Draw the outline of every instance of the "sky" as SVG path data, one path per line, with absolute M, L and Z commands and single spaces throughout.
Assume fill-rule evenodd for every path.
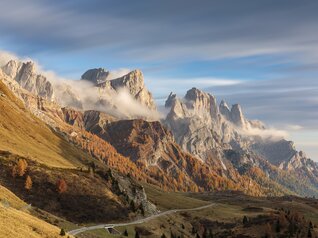
M 101 67 L 111 70 L 140 68 L 143 72 L 146 84 L 160 105 L 172 90 L 182 97 L 191 86 L 203 89 L 217 96 L 218 100 L 225 99 L 229 104 L 240 103 L 248 118 L 261 120 L 271 127 L 286 130 L 289 134 L 288 139 L 294 140 L 298 149 L 304 150 L 312 159 L 318 161 L 318 8 L 318 1 L 297 0 L 242 0 L 238 1 L 224 0 L 220 1 L 206 0 L 195 1 L 185 0 L 169 0 L 118 1 L 98 0 L 82 1 L 15 0 L 5 1 L 1 0 L 0 15 L 0 51 L 12 52 L 22 57 L 28 57 L 39 62 L 44 69 L 53 71 L 65 78 L 78 79 L 87 69 Z

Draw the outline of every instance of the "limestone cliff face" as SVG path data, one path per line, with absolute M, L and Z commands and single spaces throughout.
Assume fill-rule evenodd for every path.
M 54 100 L 54 93 L 53 86 L 45 77 L 41 75 L 36 73 L 35 66 L 33 62 L 28 62 L 24 63 L 12 60 L 5 65 L 1 69 L 4 74 L 19 83 L 20 86 L 30 92 L 36 95 L 44 98 L 48 100 Z
M 85 72 L 81 77 L 81 79 L 90 81 L 91 82 L 96 85 L 97 85 L 101 83 L 105 82 L 110 73 L 110 72 L 102 68 L 94 68 L 96 69 L 91 69 Z
M 166 102 L 166 108 L 171 109 L 163 122 L 172 132 L 177 143 L 185 150 L 193 154 L 199 159 L 208 164 L 212 164 L 216 161 L 222 164 L 223 173 L 226 174 L 227 170 L 233 166 L 239 171 L 245 171 L 246 167 L 257 167 L 266 173 L 272 179 L 286 186 L 285 182 L 281 179 L 277 177 L 277 169 L 288 172 L 293 181 L 298 180 L 306 180 L 305 189 L 303 190 L 299 184 L 293 187 L 294 191 L 302 193 L 306 190 L 310 194 L 317 194 L 318 176 L 317 164 L 309 159 L 301 152 L 296 151 L 292 142 L 287 141 L 283 139 L 273 139 L 262 136 L 266 133 L 266 128 L 262 122 L 258 121 L 253 121 L 246 119 L 240 105 L 235 104 L 230 108 L 225 101 L 221 101 L 219 107 L 214 96 L 195 88 L 191 88 L 186 94 L 184 98 L 180 99 L 175 94 L 171 93 Z M 232 152 L 237 155 L 234 158 Z
M 82 75 L 82 79 L 87 80 L 94 83 L 97 87 L 102 88 L 104 93 L 116 92 L 120 90 L 120 89 L 124 89 L 128 91 L 130 95 L 143 105 L 147 107 L 151 110 L 156 110 L 156 106 L 151 93 L 149 92 L 144 83 L 144 78 L 142 72 L 139 70 L 134 70 L 123 76 L 118 78 L 113 79 L 109 79 L 110 72 L 100 68 L 101 69 L 92 69 L 87 71 Z

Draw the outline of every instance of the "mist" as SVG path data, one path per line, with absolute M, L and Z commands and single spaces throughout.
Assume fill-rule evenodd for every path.
M 35 64 L 36 73 L 42 75 L 53 85 L 54 91 L 53 100 L 63 107 L 71 107 L 81 111 L 90 110 L 97 110 L 111 115 L 119 119 L 135 119 L 158 120 L 163 116 L 157 111 L 151 110 L 133 97 L 126 88 L 122 88 L 116 91 L 112 89 L 96 87 L 93 83 L 85 80 L 77 80 L 61 77 L 52 71 L 46 70 L 37 62 L 34 61 L 27 58 L 22 58 L 11 53 L 10 52 L 0 51 L 0 67 L 5 65 L 11 60 L 15 60 L 21 62 L 31 61 Z M 124 76 L 132 70 L 122 68 L 111 71 L 107 80 L 110 80 Z

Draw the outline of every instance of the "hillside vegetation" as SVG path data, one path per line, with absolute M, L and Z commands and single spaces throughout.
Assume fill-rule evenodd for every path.
M 10 90 L 6 87 L 2 81 L 0 81 L 0 143 L 0 151 L 6 151 L 23 156 L 47 165 L 57 167 L 65 167 L 70 168 L 79 165 L 78 159 L 79 159 L 86 155 L 80 150 L 71 145 L 64 139 L 51 130 L 45 123 L 38 119 L 26 110 L 21 101 L 14 96 Z
M 60 237 L 59 232 L 60 234 L 60 229 L 37 218 L 25 212 L 16 209 L 11 207 L 7 208 L 0 204 L 0 238 L 6 238 L 10 237 L 21 238 L 55 238 Z

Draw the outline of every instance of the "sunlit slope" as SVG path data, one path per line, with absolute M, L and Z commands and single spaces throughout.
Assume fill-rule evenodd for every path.
M 11 191 L 0 185 L 0 238 L 12 238 L 10 237 L 19 238 L 23 238 L 27 237 L 34 238 L 54 238 L 59 236 L 60 229 L 45 222 L 31 215 L 27 211 L 23 211 L 27 204 L 19 198 L 13 193 Z
M 19 198 L 16 195 L 6 188 L 0 185 L 0 200 L 2 204 L 6 206 L 6 204 L 9 206 L 14 207 L 12 208 L 20 209 L 26 206 L 27 204 Z
M 47 165 L 57 167 L 74 167 L 79 164 L 77 160 L 85 156 L 81 151 L 71 145 L 65 140 L 55 133 L 44 123 L 27 111 L 20 100 L 16 98 L 8 88 L 4 84 L 0 79 L 0 151 L 6 151 L 26 157 Z
M 55 238 L 59 237 L 60 229 L 41 220 L 27 213 L 17 209 L 10 207 L 5 207 L 0 203 L 0 238 L 24 238 L 28 237 L 29 238 Z

